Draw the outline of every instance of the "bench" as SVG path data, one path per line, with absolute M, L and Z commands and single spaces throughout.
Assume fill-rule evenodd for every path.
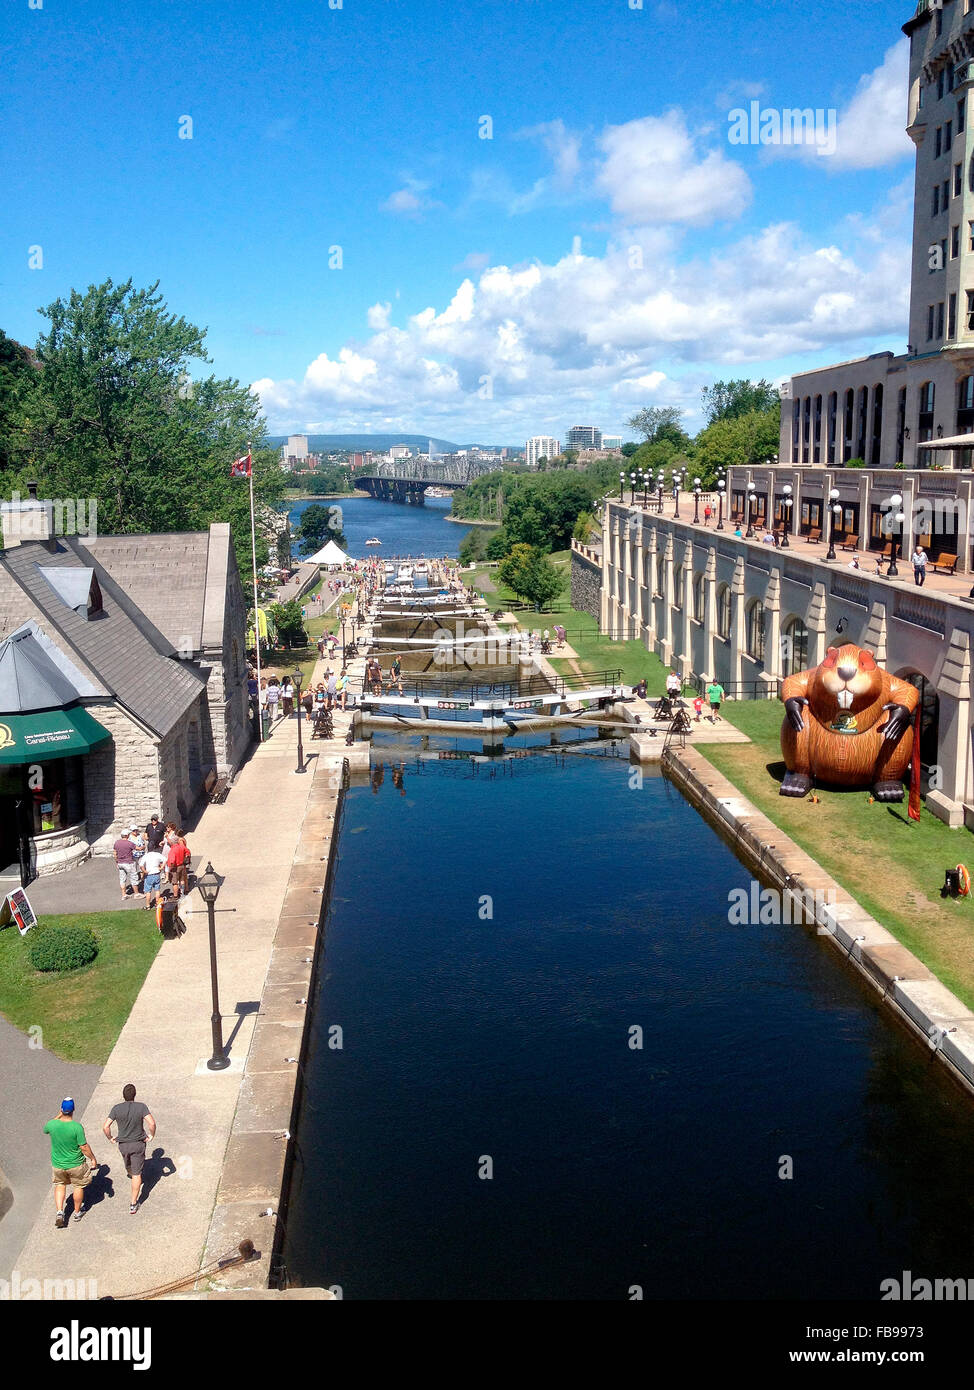
M 848 535 L 841 545 L 840 549 L 851 551 L 857 549 L 859 539 L 858 535 Z
M 221 804 L 225 801 L 230 788 L 229 780 L 224 777 L 218 777 L 215 769 L 211 769 L 206 776 L 204 783 L 204 792 L 211 804 Z
M 821 540 L 822 533 L 821 528 L 811 528 L 808 532 L 806 536 L 807 543 L 817 542 Z
M 943 570 L 943 572 L 953 575 L 956 570 L 957 562 L 958 558 L 956 554 L 941 553 L 936 559 L 931 561 L 932 567 L 937 571 Z

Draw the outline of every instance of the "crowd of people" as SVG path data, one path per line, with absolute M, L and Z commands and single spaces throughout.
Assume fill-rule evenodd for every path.
M 143 830 L 134 822 L 127 832 L 120 835 L 113 845 L 113 855 L 117 868 L 122 899 L 140 895 L 145 898 L 143 908 L 152 909 L 168 889 L 176 900 L 189 892 L 188 880 L 191 856 L 183 830 L 171 821 L 163 826 L 159 814 L 153 814 Z

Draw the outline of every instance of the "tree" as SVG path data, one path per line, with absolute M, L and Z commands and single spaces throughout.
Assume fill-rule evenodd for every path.
M 272 604 L 268 610 L 279 637 L 287 648 L 306 645 L 307 639 L 303 624 L 300 602 L 293 599 L 282 604 L 278 603 Z
M 594 517 L 589 511 L 581 511 L 578 515 L 573 532 L 573 539 L 582 544 L 587 544 L 596 528 L 596 522 Z
M 532 550 L 519 576 L 519 591 L 521 595 L 534 604 L 539 611 L 546 607 L 561 593 L 563 585 L 562 576 L 549 558 L 538 550 Z
M 230 463 L 266 432 L 259 401 L 240 381 L 209 376 L 193 381 L 189 369 L 194 362 L 207 362 L 205 332 L 169 310 L 155 284 L 137 291 L 130 280 L 118 286 L 111 279 L 52 303 L 40 311 L 50 326 L 37 341 L 39 370 L 23 405 L 24 426 L 21 458 L 52 496 L 97 499 L 99 525 L 104 532 L 130 533 L 199 530 L 216 520 L 229 521 L 245 590 L 250 569 L 249 488 L 244 480 L 230 477 Z M 274 449 L 253 450 L 253 484 L 256 508 L 277 510 L 286 484 Z M 267 562 L 268 538 L 258 534 L 258 563 Z
M 502 583 L 520 597 L 524 596 L 520 588 L 521 574 L 532 551 L 532 546 L 522 543 L 513 544 L 508 553 L 498 566 L 498 577 Z
M 769 382 L 763 379 L 755 383 L 745 378 L 726 381 L 718 381 L 702 388 L 704 411 L 709 426 L 719 419 L 733 419 L 752 412 L 768 412 L 780 407 L 780 399 L 777 389 Z
M 35 355 L 27 348 L 0 331 L 0 472 L 16 468 L 21 461 L 19 455 L 22 448 L 23 432 L 29 425 L 29 416 L 25 412 L 38 372 Z
M 655 443 L 668 438 L 679 448 L 685 448 L 689 443 L 689 438 L 681 426 L 683 411 L 676 407 L 647 407 L 637 413 L 627 421 L 629 427 L 642 435 L 646 443 Z
M 640 446 L 634 442 L 630 441 L 622 444 L 621 449 L 623 457 L 628 458 L 632 457 L 637 451 Z
M 295 537 L 298 541 L 303 554 L 310 554 L 322 548 L 330 538 L 341 547 L 347 543 L 342 526 L 340 508 L 314 503 L 305 510 L 295 532 Z
M 750 412 L 742 416 L 717 420 L 698 435 L 696 441 L 695 466 L 706 487 L 713 482 L 719 469 L 725 470 L 732 465 L 752 465 L 764 462 L 777 452 L 779 440 L 778 412 Z
M 486 549 L 486 559 L 493 561 L 499 561 L 503 559 L 511 547 L 511 541 L 504 527 L 500 527 L 489 539 Z

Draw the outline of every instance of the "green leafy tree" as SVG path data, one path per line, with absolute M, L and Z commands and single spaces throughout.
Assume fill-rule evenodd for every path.
M 116 286 L 111 279 L 53 302 L 40 311 L 50 326 L 37 342 L 38 372 L 21 410 L 25 419 L 21 456 L 52 496 L 97 498 L 99 525 L 104 532 L 143 533 L 203 529 L 216 520 L 229 521 L 244 586 L 250 571 L 249 488 L 245 480 L 230 477 L 230 463 L 266 432 L 258 399 L 239 381 L 208 376 L 194 380 L 189 371 L 193 363 L 207 363 L 205 332 L 169 310 L 155 285 L 135 290 L 131 280 Z M 285 484 L 274 449 L 253 450 L 253 486 L 257 511 L 279 507 Z M 267 562 L 269 537 L 262 528 L 258 538 L 258 564 Z
M 320 549 L 331 539 L 340 546 L 345 546 L 346 540 L 341 523 L 341 508 L 314 503 L 305 510 L 295 531 L 295 537 L 303 554 L 310 554 Z
M 502 527 L 492 534 L 487 543 L 486 552 L 486 559 L 493 561 L 501 561 L 508 553 L 512 544 L 506 529 Z
M 306 645 L 307 639 L 303 623 L 300 603 L 293 599 L 283 603 L 276 603 L 271 605 L 268 611 L 280 639 L 287 648 Z
M 498 567 L 498 579 L 520 597 L 524 596 L 520 586 L 522 572 L 532 551 L 532 546 L 522 543 L 514 543 Z
M 628 458 L 632 457 L 637 451 L 640 446 L 634 442 L 630 441 L 622 444 L 621 449 L 623 457 Z
M 762 463 L 777 452 L 779 440 L 777 412 L 750 412 L 742 416 L 717 420 L 697 435 L 695 451 L 695 465 L 705 485 L 712 484 L 718 470 L 734 465 L 742 466 Z
M 702 388 L 704 412 L 709 425 L 721 419 L 734 419 L 753 412 L 763 413 L 780 409 L 780 398 L 777 390 L 767 379 L 754 382 L 747 379 L 735 379 L 727 381 L 718 381 Z
M 539 611 L 545 608 L 560 595 L 563 585 L 562 576 L 549 558 L 539 550 L 532 550 L 519 574 L 519 593 L 536 607 Z
M 594 517 L 589 511 L 581 511 L 578 516 L 573 532 L 573 539 L 582 544 L 587 544 L 592 536 L 596 529 L 596 522 Z
M 29 402 L 38 374 L 35 355 L 27 348 L 0 331 L 0 471 L 6 472 L 28 461 L 23 456 L 26 432 L 30 426 Z
M 655 443 L 668 438 L 679 448 L 686 448 L 689 443 L 689 437 L 683 429 L 681 423 L 683 411 L 676 407 L 647 407 L 637 413 L 627 421 L 628 426 L 643 436 L 646 443 Z

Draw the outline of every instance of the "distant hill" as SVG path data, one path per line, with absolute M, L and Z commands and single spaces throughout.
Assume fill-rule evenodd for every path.
M 407 434 L 308 434 L 309 449 L 313 452 L 327 452 L 335 450 L 386 452 L 394 445 L 402 444 L 425 452 L 431 439 L 429 435 Z M 449 453 L 456 452 L 457 448 L 471 447 L 432 437 L 434 452 Z M 263 443 L 268 447 L 279 447 L 286 439 L 287 435 L 267 436 Z M 498 450 L 503 447 L 523 449 L 523 444 L 506 446 L 487 444 L 477 440 L 478 445 L 488 450 Z

